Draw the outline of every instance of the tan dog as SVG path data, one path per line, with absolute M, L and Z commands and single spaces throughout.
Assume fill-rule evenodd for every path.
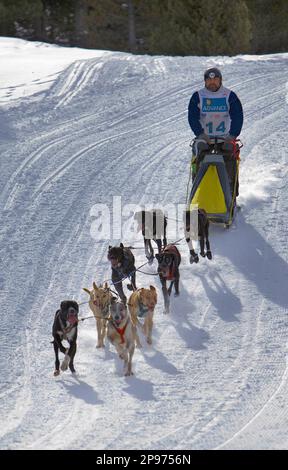
M 106 282 L 103 288 L 101 284 L 98 288 L 95 282 L 93 282 L 93 290 L 89 291 L 86 287 L 82 289 L 90 295 L 89 306 L 95 316 L 97 333 L 98 337 L 97 348 L 104 347 L 104 341 L 106 333 L 107 322 L 109 314 L 109 309 L 111 301 L 113 296 Z
M 135 348 L 135 335 L 136 327 L 133 325 L 127 310 L 127 308 L 122 302 L 113 300 L 110 305 L 110 314 L 107 331 L 107 339 L 115 346 L 120 358 L 124 360 L 124 370 L 125 376 L 133 375 L 132 368 L 132 359 Z
M 129 310 L 131 317 L 133 323 L 136 328 L 136 334 L 135 332 L 137 347 L 142 347 L 137 332 L 137 325 L 141 325 L 142 330 L 146 338 L 147 344 L 152 344 L 152 338 L 153 316 L 155 307 L 157 303 L 157 292 L 154 286 L 150 286 L 150 289 L 142 288 L 138 289 L 131 294 L 128 304 Z M 144 318 L 144 325 L 139 320 L 139 318 Z

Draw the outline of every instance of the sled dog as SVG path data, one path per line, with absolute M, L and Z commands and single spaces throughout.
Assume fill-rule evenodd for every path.
M 158 272 L 162 288 L 163 295 L 164 297 L 165 313 L 169 313 L 170 303 L 170 297 L 173 285 L 175 286 L 175 296 L 179 296 L 179 283 L 180 277 L 179 266 L 181 262 L 181 256 L 179 251 L 175 245 L 169 244 L 162 250 L 160 254 L 156 254 L 156 258 L 158 261 Z M 171 282 L 169 287 L 167 290 L 167 282 L 169 279 Z
M 127 299 L 123 290 L 122 280 L 125 278 L 130 278 L 130 283 L 126 286 L 130 290 L 136 290 L 136 274 L 135 259 L 133 254 L 129 247 L 125 247 L 121 242 L 119 247 L 115 247 L 109 246 L 108 253 L 107 257 L 111 264 L 112 272 L 112 281 L 117 292 L 122 302 L 126 305 Z
M 157 303 L 157 292 L 154 286 L 151 285 L 149 289 L 147 288 L 142 288 L 138 289 L 132 293 L 129 299 L 128 304 L 131 319 L 136 328 L 135 337 L 137 346 L 142 347 L 137 331 L 138 324 L 142 329 L 145 336 L 148 344 L 152 344 L 152 336 L 153 320 L 154 310 Z M 144 318 L 144 322 L 143 324 L 138 320 Z
M 138 223 L 138 231 L 142 230 L 141 231 L 143 236 L 144 242 L 145 254 L 149 262 L 152 263 L 154 258 L 154 250 L 152 246 L 151 239 L 157 244 L 158 249 L 158 253 L 160 253 L 162 248 L 166 246 L 167 244 L 166 229 L 167 231 L 167 218 L 164 214 L 160 209 L 153 209 L 155 210 L 147 211 L 143 210 L 135 213 L 134 218 Z
M 97 338 L 97 343 L 96 347 L 100 348 L 104 347 L 104 341 L 106 333 L 107 325 L 107 321 L 109 314 L 109 307 L 113 296 L 106 282 L 103 288 L 101 284 L 99 288 L 94 281 L 93 283 L 93 289 L 91 290 L 84 288 L 82 289 L 89 294 L 90 298 L 89 302 L 89 306 L 95 317 L 96 322 Z
M 198 237 L 200 244 L 200 255 L 203 257 L 207 256 L 210 261 L 212 258 L 212 253 L 210 248 L 209 235 L 209 220 L 206 211 L 203 209 L 198 209 Z M 184 212 L 185 237 L 190 251 L 190 263 L 192 264 L 193 262 L 198 263 L 199 261 L 199 255 L 195 252 L 190 234 L 191 226 L 191 212 L 188 210 Z M 204 249 L 206 243 L 206 253 Z
M 131 320 L 127 310 L 127 306 L 123 302 L 112 300 L 110 307 L 110 317 L 108 322 L 107 337 L 109 341 L 113 344 L 120 358 L 124 360 L 124 372 L 125 376 L 133 375 L 132 368 L 132 360 L 135 348 L 135 331 L 136 329 Z
M 56 311 L 52 328 L 52 335 L 54 339 L 53 341 L 55 356 L 55 367 L 54 376 L 58 376 L 60 372 L 59 368 L 60 364 L 59 357 L 59 349 L 65 356 L 61 366 L 61 370 L 64 371 L 69 367 L 72 373 L 75 373 L 74 362 L 74 358 L 76 353 L 77 345 L 76 340 L 77 342 L 78 317 L 79 307 L 76 301 L 66 300 L 61 302 L 60 309 Z M 67 341 L 70 347 L 65 348 L 62 343 L 63 339 Z

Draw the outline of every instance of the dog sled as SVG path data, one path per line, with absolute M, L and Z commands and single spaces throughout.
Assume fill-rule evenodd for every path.
M 195 205 L 206 211 L 209 220 L 213 223 L 222 224 L 227 228 L 232 224 L 236 210 L 236 198 L 238 194 L 238 181 L 240 157 L 240 148 L 243 146 L 240 140 L 236 140 L 233 144 L 233 149 L 229 151 L 223 149 L 224 138 L 216 137 L 211 140 L 212 142 L 208 149 L 203 150 L 197 157 L 192 168 L 192 186 L 187 209 L 192 211 Z

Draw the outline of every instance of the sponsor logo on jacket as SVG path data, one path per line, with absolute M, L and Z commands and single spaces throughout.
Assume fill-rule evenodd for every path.
M 202 111 L 203 113 L 210 112 L 227 112 L 228 110 L 226 99 L 225 97 L 221 98 L 203 98 Z

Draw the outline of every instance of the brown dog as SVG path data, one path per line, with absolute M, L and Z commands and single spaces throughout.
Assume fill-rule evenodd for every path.
M 93 282 L 93 288 L 91 291 L 86 288 L 82 289 L 90 295 L 89 306 L 95 317 L 97 333 L 98 337 L 97 348 L 104 347 L 104 338 L 105 340 L 107 322 L 109 314 L 109 309 L 111 301 L 113 296 L 106 282 L 103 288 L 101 284 L 98 288 L 95 282 Z
M 132 322 L 136 328 L 135 335 L 137 347 L 142 347 L 137 332 L 137 325 L 140 325 L 145 336 L 148 344 L 152 344 L 152 338 L 153 316 L 155 307 L 157 303 L 157 292 L 154 286 L 150 286 L 150 289 L 142 288 L 138 289 L 132 293 L 129 299 L 128 305 L 131 318 Z M 139 318 L 144 318 L 144 325 L 139 320 Z
M 133 375 L 132 368 L 132 359 L 135 348 L 135 334 L 136 328 L 133 324 L 128 313 L 126 305 L 122 302 L 112 299 L 110 306 L 110 315 L 108 323 L 107 336 L 108 340 L 115 346 L 120 358 L 124 360 L 124 370 L 125 376 Z

